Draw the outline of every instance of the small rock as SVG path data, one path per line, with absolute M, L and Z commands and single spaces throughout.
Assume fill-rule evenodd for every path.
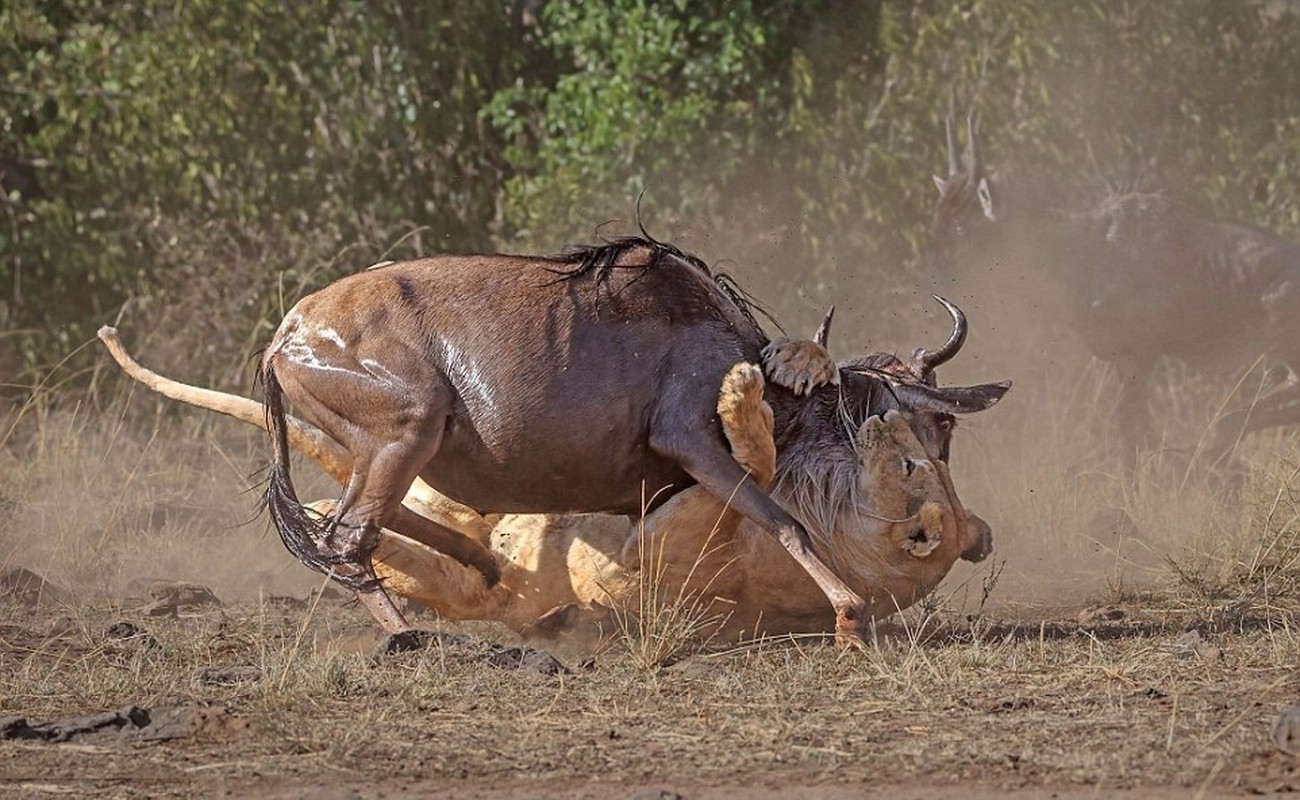
M 686 796 L 671 789 L 656 788 L 637 792 L 629 796 L 628 800 L 686 800 Z
M 67 591 L 48 581 L 37 573 L 20 566 L 0 570 L 0 596 L 7 596 L 24 606 L 32 607 L 44 602 L 67 603 L 71 596 Z
M 104 631 L 104 637 L 115 642 L 135 644 L 151 649 L 159 647 L 157 640 L 143 628 L 133 622 L 124 620 L 112 624 Z
M 210 589 L 199 584 L 182 581 L 156 580 L 149 586 L 148 593 L 153 602 L 145 611 L 150 616 L 174 616 L 183 611 L 195 611 L 223 605 Z
M 260 668 L 250 665 L 238 665 L 223 667 L 212 666 L 200 669 L 196 675 L 198 681 L 205 684 L 229 686 L 261 680 L 263 673 Z

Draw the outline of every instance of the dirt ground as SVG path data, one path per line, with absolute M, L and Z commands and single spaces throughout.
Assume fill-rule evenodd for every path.
M 416 652 L 375 655 L 380 636 L 361 610 L 338 598 L 221 605 L 210 600 L 170 606 L 156 597 L 98 607 L 6 604 L 0 640 L 0 795 L 9 796 L 341 798 L 388 797 L 764 798 L 769 797 L 1217 797 L 1293 791 L 1300 786 L 1300 761 L 1274 743 L 1273 720 L 1298 697 L 1296 621 L 1289 616 L 1194 616 L 1145 610 L 1140 603 L 1087 610 L 1070 618 L 1020 622 L 919 612 L 886 626 L 864 650 L 840 652 L 820 641 L 768 642 L 691 655 L 659 670 L 638 665 L 618 643 L 595 655 L 559 651 L 568 670 L 555 675 L 497 660 L 479 637 L 504 635 L 488 626 L 470 626 L 468 637 Z M 110 720 L 67 719 L 134 706 L 150 719 L 123 710 Z

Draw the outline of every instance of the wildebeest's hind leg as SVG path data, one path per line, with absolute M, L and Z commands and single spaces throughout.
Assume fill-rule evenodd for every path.
M 479 546 L 466 537 L 402 509 L 400 504 L 414 479 L 441 446 L 453 392 L 440 375 L 417 399 L 356 373 L 338 369 L 323 376 L 311 364 L 303 365 L 290 360 L 274 361 L 272 354 L 264 371 L 267 409 L 278 447 L 268 503 L 276 523 L 292 552 L 314 569 L 332 570 L 335 577 L 350 588 L 386 630 L 396 633 L 407 629 L 407 623 L 376 578 L 371 559 L 385 525 L 396 522 L 396 530 L 433 547 L 446 546 L 449 537 L 463 539 L 466 547 Z M 343 445 L 353 459 L 352 471 L 334 516 L 322 530 L 316 524 L 299 525 L 293 508 L 301 509 L 292 493 L 276 487 L 288 485 L 281 385 L 295 388 L 291 395 L 302 414 Z M 364 425 L 344 418 L 331 405 L 339 396 L 365 411 Z M 489 553 L 480 568 L 491 583 L 497 575 Z
M 815 555 L 806 529 L 747 476 L 746 471 L 732 456 L 713 419 L 716 404 L 703 405 L 696 387 L 683 384 L 676 392 L 665 392 L 651 424 L 650 446 L 656 452 L 677 462 L 705 489 L 718 499 L 774 536 L 819 586 L 836 612 L 836 644 L 847 644 L 862 638 L 867 620 L 865 601 Z

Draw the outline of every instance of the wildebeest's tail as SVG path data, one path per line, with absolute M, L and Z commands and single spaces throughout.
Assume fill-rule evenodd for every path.
M 274 456 L 265 497 L 265 502 L 273 523 L 287 549 L 305 565 L 321 573 L 330 573 L 333 566 L 348 561 L 342 557 L 322 552 L 317 543 L 323 540 L 327 533 L 326 525 L 306 509 L 298 499 L 290 475 L 290 450 L 283 392 L 270 360 L 266 360 L 262 372 L 267 429 L 272 440 Z M 361 588 L 366 581 L 346 574 L 335 574 L 335 578 L 352 589 Z

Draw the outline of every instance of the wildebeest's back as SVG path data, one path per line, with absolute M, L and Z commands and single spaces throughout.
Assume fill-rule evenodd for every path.
M 679 466 L 650 452 L 648 438 L 652 417 L 665 413 L 711 418 L 723 375 L 731 363 L 756 360 L 765 337 L 704 271 L 678 258 L 664 257 L 655 266 L 644 266 L 648 251 L 633 249 L 612 266 L 566 276 L 574 263 L 508 256 L 447 256 L 393 264 L 346 278 L 301 301 L 284 323 L 296 317 L 298 330 L 314 329 L 313 343 L 347 368 L 379 375 L 389 373 L 407 387 L 427 386 L 444 374 L 456 396 L 442 448 L 421 476 L 438 490 L 481 511 L 638 511 L 643 480 L 648 492 L 691 482 Z
M 1113 335 L 1120 330 L 1130 330 L 1168 354 L 1198 362 L 1226 358 L 1242 362 L 1300 336 L 1300 322 L 1294 311 L 1300 304 L 1300 247 L 1267 231 L 1239 222 L 1218 220 L 1193 205 L 1157 194 L 1134 193 L 1108 199 L 1097 212 L 1105 228 L 1096 232 L 1107 247 L 1099 252 L 1098 279 L 1088 293 L 1108 321 Z M 1132 320 L 1128 325 L 1113 324 L 1118 320 Z

